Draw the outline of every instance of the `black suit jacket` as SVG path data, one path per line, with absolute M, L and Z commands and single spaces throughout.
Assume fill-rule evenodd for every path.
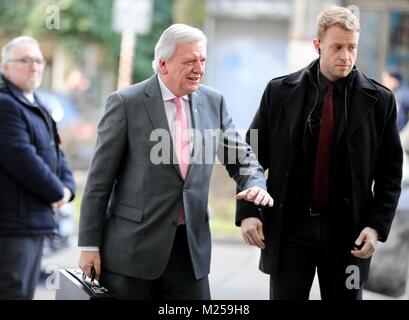
M 396 121 L 396 107 L 394 97 L 390 91 L 355 68 L 355 79 L 350 94 L 347 122 L 346 150 L 349 167 L 349 186 L 350 194 L 345 196 L 350 211 L 345 215 L 352 217 L 345 231 L 351 235 L 351 248 L 354 240 L 366 225 L 375 229 L 379 232 L 380 241 L 386 241 L 400 196 L 402 171 L 402 151 Z M 258 160 L 264 169 L 268 171 L 267 189 L 275 200 L 274 206 L 261 212 L 253 206 L 242 201 L 237 203 L 236 224 L 240 226 L 241 220 L 250 217 L 258 217 L 262 219 L 266 240 L 266 247 L 261 253 L 260 269 L 268 274 L 278 270 L 280 252 L 285 236 L 286 221 L 290 215 L 289 202 L 293 200 L 288 193 L 289 178 L 297 149 L 302 147 L 296 143 L 300 114 L 303 110 L 305 96 L 312 93 L 307 91 L 311 70 L 316 61 L 311 65 L 292 74 L 271 80 L 267 85 L 257 112 L 250 128 L 258 130 L 258 148 L 252 148 L 258 151 Z M 360 260 L 352 262 L 360 266 L 363 280 L 367 277 L 370 260 Z

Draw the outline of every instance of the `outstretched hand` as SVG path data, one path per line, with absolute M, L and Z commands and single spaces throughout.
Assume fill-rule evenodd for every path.
M 245 190 L 237 194 L 236 197 L 237 200 L 245 199 L 246 201 L 253 202 L 255 205 L 266 206 L 272 207 L 274 203 L 273 199 L 267 191 L 259 187 L 253 187 Z

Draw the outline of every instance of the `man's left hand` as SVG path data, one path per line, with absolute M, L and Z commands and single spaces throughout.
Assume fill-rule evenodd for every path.
M 236 199 L 239 200 L 244 199 L 250 202 L 253 202 L 255 205 L 266 206 L 272 207 L 274 203 L 273 199 L 267 191 L 259 187 L 252 187 L 241 192 L 236 195 Z
M 72 194 L 70 190 L 66 187 L 64 187 L 64 194 L 63 198 L 58 201 L 51 204 L 53 211 L 55 211 L 62 207 L 64 204 L 68 203 L 71 198 Z
M 374 229 L 369 227 L 365 227 L 361 232 L 359 236 L 355 241 L 355 245 L 360 247 L 363 243 L 363 245 L 361 249 L 355 248 L 350 253 L 356 257 L 363 259 L 367 259 L 372 256 L 372 255 L 376 248 L 378 239 L 378 234 L 377 230 Z

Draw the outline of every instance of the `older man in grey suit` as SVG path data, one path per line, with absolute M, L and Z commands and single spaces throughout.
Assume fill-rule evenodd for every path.
M 210 299 L 208 276 L 210 267 L 211 245 L 207 206 L 209 183 L 216 153 L 241 191 L 236 197 L 263 206 L 273 206 L 273 200 L 267 192 L 263 172 L 249 146 L 239 139 L 226 108 L 222 95 L 216 91 L 200 84 L 205 71 L 206 53 L 206 37 L 201 30 L 182 24 L 176 24 L 169 27 L 161 36 L 155 48 L 155 58 L 152 65 L 156 74 L 147 80 L 111 94 L 107 101 L 105 114 L 99 123 L 97 144 L 83 198 L 81 208 L 79 244 L 82 250 L 80 266 L 89 277 L 91 266 L 95 268 L 97 277 L 121 299 Z

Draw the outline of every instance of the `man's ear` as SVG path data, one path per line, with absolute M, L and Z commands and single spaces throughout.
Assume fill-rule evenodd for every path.
M 159 61 L 159 68 L 161 73 L 163 74 L 167 74 L 167 72 L 166 61 L 161 59 Z
M 314 39 L 313 42 L 314 47 L 319 55 L 321 55 L 320 42 L 320 40 L 316 39 Z
M 6 76 L 8 76 L 8 72 L 9 66 L 7 62 L 5 62 L 1 67 L 1 72 Z

